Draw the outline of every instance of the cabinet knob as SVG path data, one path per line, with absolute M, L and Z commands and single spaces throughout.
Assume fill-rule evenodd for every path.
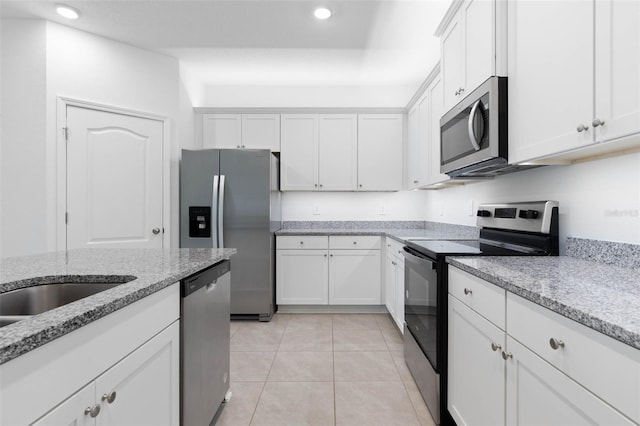
M 510 353 L 504 351 L 503 350 L 501 354 L 502 356 L 502 357 L 505 361 L 509 359 L 513 358 L 513 355 Z
M 305 243 L 302 241 L 300 241 L 300 245 L 303 245 Z
M 317 184 L 313 184 L 315 185 L 313 186 L 317 188 L 319 186 Z
M 327 256 L 327 254 L 324 254 L 325 259 Z
M 578 133 L 588 130 L 589 127 L 582 124 L 579 124 L 576 129 Z
M 355 245 L 358 243 L 355 241 L 352 243 Z
M 363 186 L 363 184 L 359 184 L 359 187 L 362 188 Z
M 472 294 L 472 290 L 468 288 L 464 288 L 464 293 L 465 295 L 469 295 Z
M 418 184 L 419 182 L 419 180 L 414 180 L 413 182 L 414 184 Z
M 392 246 L 390 244 L 386 244 L 388 245 L 386 246 L 390 248 Z
M 102 401 L 105 401 L 110 404 L 114 402 L 116 398 L 116 391 L 112 391 L 106 394 L 103 394 L 102 398 Z
M 395 266 L 397 265 L 395 261 L 392 261 L 391 264 Z
M 330 254 L 330 257 L 333 257 L 333 254 Z
M 95 405 L 91 407 L 87 407 L 84 412 L 85 415 L 89 415 L 90 417 L 94 418 L 98 416 L 100 412 L 100 406 L 99 404 L 95 404 Z
M 464 93 L 465 89 L 463 88 L 459 88 L 459 94 L 460 94 Z
M 323 184 L 320 184 L 319 187 L 322 188 L 323 186 Z
M 592 121 L 592 125 L 595 129 L 597 127 L 605 124 L 605 122 L 597 118 Z
M 245 148 L 245 145 L 242 145 L 242 148 Z
M 565 345 L 565 343 L 561 340 L 554 338 L 550 338 L 549 343 L 551 347 L 553 350 L 557 350 L 562 347 L 562 349 Z
M 500 344 L 498 344 L 494 342 L 492 342 L 491 345 L 491 350 L 495 352 L 502 349 Z
M 458 89 L 457 91 L 455 91 L 454 95 L 457 96 L 460 94 Z
M 239 145 L 237 145 L 237 148 L 241 148 L 241 146 Z
M 156 235 L 160 233 L 160 228 L 153 228 L 152 232 L 155 236 Z

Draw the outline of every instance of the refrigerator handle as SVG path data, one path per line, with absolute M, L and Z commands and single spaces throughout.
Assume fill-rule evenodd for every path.
M 217 222 L 218 190 L 219 192 L 219 176 L 214 174 L 212 188 L 211 213 L 211 217 L 210 224 L 212 231 L 212 248 L 219 248 L 218 241 L 217 226 L 214 226 Z
M 223 231 L 224 225 L 224 208 L 225 186 L 225 175 L 220 175 L 220 183 L 219 185 L 220 189 L 220 193 L 218 203 L 218 220 L 217 222 L 218 228 L 217 235 L 218 233 L 219 248 L 224 248 L 224 235 Z

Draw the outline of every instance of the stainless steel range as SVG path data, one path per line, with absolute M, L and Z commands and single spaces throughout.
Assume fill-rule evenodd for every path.
M 405 360 L 427 405 L 437 424 L 455 425 L 447 410 L 447 266 L 445 258 L 449 256 L 557 256 L 559 249 L 558 226 L 558 203 L 554 201 L 535 202 L 492 204 L 482 204 L 477 211 L 477 225 L 481 227 L 479 240 L 457 241 L 410 240 L 404 249 L 405 265 L 405 321 L 404 348 Z

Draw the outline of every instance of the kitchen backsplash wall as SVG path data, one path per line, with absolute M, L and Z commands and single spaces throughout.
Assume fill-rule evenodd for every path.
M 475 210 L 480 203 L 490 202 L 545 200 L 557 200 L 560 205 L 560 231 L 561 253 L 567 236 L 640 244 L 640 153 L 621 156 L 564 166 L 549 166 L 502 176 L 490 181 L 427 192 L 424 207 L 425 219 L 431 221 L 470 225 L 475 224 L 476 217 L 469 214 L 468 206 L 471 201 Z
M 283 221 L 396 221 L 425 220 L 424 205 L 426 201 L 426 195 L 424 191 L 402 191 L 398 192 L 284 192 L 282 197 Z

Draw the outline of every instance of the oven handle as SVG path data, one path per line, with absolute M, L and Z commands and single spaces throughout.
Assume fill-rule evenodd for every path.
M 425 263 L 430 265 L 428 269 L 436 269 L 436 265 L 435 262 L 431 261 L 430 259 L 414 255 L 415 254 L 411 253 L 407 247 L 403 247 L 403 251 L 402 254 L 408 262 L 417 263 L 424 267 Z

